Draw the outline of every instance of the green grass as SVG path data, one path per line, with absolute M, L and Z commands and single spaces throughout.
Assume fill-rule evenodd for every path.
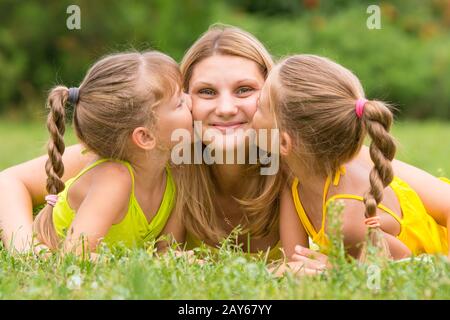
M 226 300 L 253 299 L 434 299 L 450 299 L 450 264 L 441 256 L 425 256 L 400 262 L 388 262 L 374 259 L 369 265 L 358 264 L 355 260 L 345 260 L 341 247 L 335 247 L 330 254 L 330 259 L 336 267 L 320 275 L 297 277 L 290 274 L 277 278 L 268 272 L 263 257 L 248 257 L 229 243 L 222 246 L 217 254 L 212 254 L 207 248 L 196 248 L 196 254 L 204 259 L 204 264 L 191 263 L 186 256 L 176 256 L 171 248 L 167 254 L 158 257 L 154 256 L 154 250 L 135 249 L 131 250 L 120 248 L 114 250 L 102 249 L 100 255 L 100 259 L 95 263 L 70 255 L 62 256 L 55 254 L 46 259 L 38 259 L 31 255 L 11 255 L 0 249 L 0 299 L 222 299 Z
M 401 160 L 427 171 L 434 175 L 450 177 L 450 122 L 410 122 L 399 122 L 395 123 L 392 131 L 399 144 L 396 157 Z
M 207 262 L 202 265 L 189 263 L 187 257 L 176 257 L 171 249 L 167 255 L 156 259 L 148 250 L 140 249 L 130 250 L 102 251 L 99 262 L 93 263 L 69 255 L 62 257 L 56 254 L 46 259 L 37 259 L 31 255 L 9 255 L 0 245 L 0 299 L 396 299 L 450 299 L 450 264 L 439 257 L 426 257 L 399 263 L 374 261 L 371 267 L 358 264 L 354 261 L 342 258 L 342 250 L 331 256 L 336 267 L 322 275 L 303 277 L 285 276 L 277 279 L 267 272 L 264 258 L 248 258 L 233 247 L 225 246 L 215 257 L 204 249 L 197 249 Z M 398 158 L 422 168 L 434 174 L 450 173 L 449 149 L 450 133 L 450 124 L 434 122 L 403 122 L 397 124 L 393 131 L 401 145 Z M 0 120 L 0 169 L 45 153 L 46 130 L 44 125 L 33 123 L 21 124 Z M 73 134 L 69 132 L 69 144 L 75 141 Z M 372 279 L 379 279 L 379 287 L 374 286 Z M 374 278 L 378 271 L 380 277 Z
M 0 118 L 0 171 L 8 167 L 34 158 L 47 153 L 46 147 L 46 143 L 49 137 L 44 118 L 41 122 L 24 122 L 10 121 Z M 76 143 L 76 137 L 70 127 L 69 127 L 65 136 L 66 145 L 70 145 Z

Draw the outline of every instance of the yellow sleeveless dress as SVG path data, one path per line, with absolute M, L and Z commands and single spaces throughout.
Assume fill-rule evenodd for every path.
M 433 253 L 448 254 L 448 248 L 447 228 L 438 224 L 427 212 L 421 200 L 416 192 L 404 181 L 397 177 L 395 177 L 389 186 L 393 189 L 399 201 L 403 216 L 401 219 L 393 211 L 381 204 L 377 207 L 386 212 L 399 222 L 402 231 L 396 237 L 409 248 L 414 255 L 418 255 L 424 253 L 435 254 Z M 329 203 L 337 199 L 352 199 L 363 201 L 363 196 L 348 194 L 338 194 L 327 199 L 328 190 L 332 181 L 331 177 L 328 177 L 325 184 L 323 193 L 322 220 L 320 231 L 316 232 L 305 211 L 300 200 L 297 189 L 299 181 L 295 178 L 292 185 L 291 191 L 297 213 L 303 226 L 314 243 L 318 245 L 321 251 L 326 252 L 329 243 L 325 231 L 326 211 Z M 337 186 L 341 175 L 345 174 L 345 167 L 342 166 L 333 179 L 333 185 Z M 446 177 L 440 179 L 450 184 L 450 182 Z
M 161 204 L 156 214 L 149 224 L 147 219 L 140 206 L 134 194 L 134 175 L 132 167 L 128 162 L 108 159 L 101 159 L 82 170 L 77 176 L 67 181 L 64 190 L 58 194 L 58 200 L 53 210 L 52 218 L 55 229 L 59 237 L 64 238 L 75 216 L 75 212 L 70 206 L 68 202 L 68 192 L 72 184 L 84 174 L 96 166 L 107 161 L 113 161 L 121 163 L 127 167 L 130 173 L 132 180 L 132 189 L 127 212 L 123 219 L 117 224 L 112 225 L 105 236 L 102 242 L 110 246 L 121 243 L 128 247 L 142 246 L 144 242 L 155 239 L 162 231 L 169 217 L 174 205 L 175 195 L 175 185 L 171 173 L 170 168 L 166 166 L 167 177 L 165 190 Z

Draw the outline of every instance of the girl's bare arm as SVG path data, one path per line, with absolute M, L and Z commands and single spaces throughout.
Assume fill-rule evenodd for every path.
M 45 170 L 46 155 L 32 160 L 12 167 L 5 170 L 0 173 L 0 220 L 1 238 L 5 246 L 9 250 L 16 250 L 20 252 L 26 251 L 30 248 L 32 237 L 32 211 L 34 206 L 44 203 L 44 199 L 46 194 L 46 182 L 47 176 Z M 94 159 L 92 154 L 81 155 L 82 145 L 75 145 L 67 148 L 64 154 L 63 159 L 65 170 L 63 181 L 75 176 L 80 170 Z

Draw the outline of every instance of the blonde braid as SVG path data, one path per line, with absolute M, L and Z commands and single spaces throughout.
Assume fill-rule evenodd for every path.
M 62 86 L 58 86 L 51 91 L 48 98 L 47 106 L 50 110 L 47 119 L 47 127 L 50 134 L 50 138 L 47 145 L 49 159 L 46 161 L 45 168 L 47 175 L 47 180 L 46 189 L 49 194 L 56 195 L 62 191 L 65 187 L 64 183 L 61 179 L 64 173 L 64 167 L 62 157 L 65 150 L 65 146 L 63 137 L 65 132 L 65 105 L 67 101 L 69 93 L 68 88 Z M 33 231 L 36 235 L 38 241 L 51 249 L 57 249 L 59 245 L 60 240 L 55 230 L 52 217 L 53 209 L 51 205 L 47 204 L 39 213 L 36 217 L 33 223 Z
M 391 162 L 394 158 L 396 150 L 396 146 L 393 137 L 388 133 L 393 120 L 393 114 L 386 105 L 379 101 L 368 101 L 366 104 L 363 118 L 366 129 L 372 141 L 370 145 L 370 155 L 374 165 L 369 177 L 370 181 L 370 188 L 364 196 L 364 203 L 366 207 L 365 214 L 366 218 L 371 218 L 376 217 L 377 207 L 382 200 L 383 196 L 383 190 L 392 182 L 394 175 Z M 369 235 L 368 242 L 380 249 L 379 254 L 382 257 L 390 257 L 389 247 L 378 224 L 373 228 L 369 228 Z M 360 260 L 364 262 L 367 261 L 367 247 L 368 243 L 366 242 L 361 251 Z

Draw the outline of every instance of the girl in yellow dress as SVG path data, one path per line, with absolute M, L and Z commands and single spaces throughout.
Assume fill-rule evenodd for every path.
M 252 122 L 255 128 L 278 128 L 280 136 L 280 153 L 291 174 L 292 178 L 281 195 L 280 232 L 283 247 L 289 258 L 294 254 L 296 245 L 308 247 L 310 239 L 319 246 L 322 252 L 326 252 L 328 246 L 327 227 L 327 209 L 330 201 L 339 200 L 344 204 L 342 225 L 344 242 L 349 254 L 364 260 L 366 251 L 366 234 L 369 229 L 369 240 L 385 254 L 397 259 L 424 253 L 448 254 L 448 228 L 450 224 L 450 184 L 432 176 L 419 169 L 394 160 L 396 145 L 389 131 L 394 117 L 388 105 L 379 100 L 366 100 L 360 82 L 352 72 L 328 59 L 312 55 L 296 55 L 281 61 L 271 72 L 262 90 L 259 106 Z M 367 134 L 371 138 L 370 159 L 362 146 Z
M 171 137 L 172 131 L 180 128 L 191 131 L 192 120 L 187 97 L 182 91 L 181 74 L 175 61 L 162 53 L 151 51 L 143 53 L 126 53 L 107 56 L 93 65 L 78 88 L 58 86 L 51 90 L 48 99 L 49 114 L 47 124 L 51 137 L 48 144 L 49 157 L 45 166 L 47 174 L 47 205 L 37 216 L 33 225 L 38 241 L 52 249 L 62 247 L 64 251 L 87 252 L 94 251 L 101 240 L 110 246 L 121 242 L 127 246 L 138 246 L 149 240 L 155 239 L 164 230 L 175 202 L 175 186 L 168 163 L 172 146 Z M 64 170 L 62 159 L 65 147 L 64 140 L 66 106 L 70 103 L 73 107 L 73 127 L 78 138 L 87 151 L 94 155 L 94 161 L 74 177 L 64 183 L 62 177 Z

